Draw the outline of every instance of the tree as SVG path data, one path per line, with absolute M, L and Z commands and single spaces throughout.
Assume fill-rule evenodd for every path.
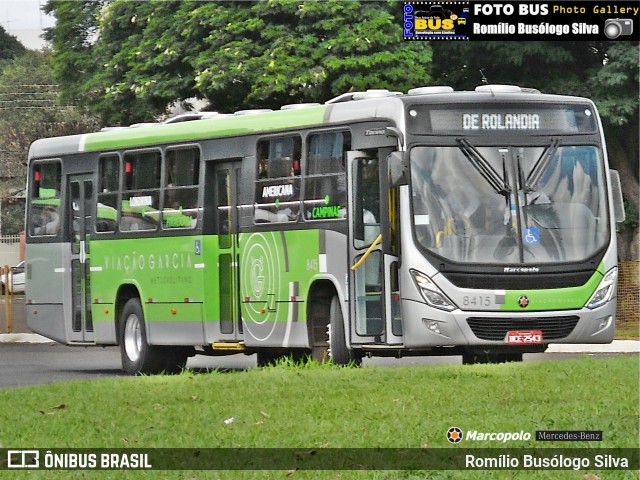
M 6 60 L 9 60 L 15 57 L 24 53 L 26 49 L 19 41 L 16 37 L 9 34 L 6 31 L 1 25 L 0 27 L 0 63 Z
M 72 95 L 88 108 L 102 116 L 104 121 L 128 124 L 148 119 L 163 112 L 171 102 L 196 96 L 207 99 L 213 109 L 225 111 L 256 107 L 276 107 L 288 103 L 324 101 L 347 91 L 380 88 L 400 90 L 429 82 L 430 44 L 402 42 L 402 26 L 397 20 L 397 3 L 344 1 L 304 2 L 289 0 L 273 0 L 257 2 L 220 2 L 168 1 L 133 2 L 117 0 L 99 2 L 50 0 L 46 8 L 57 16 L 57 24 L 47 33 L 54 46 L 54 70 L 65 95 Z
M 23 229 L 24 213 L 6 210 L 11 205 L 24 208 L 22 203 L 10 201 L 10 197 L 16 192 L 22 192 L 26 183 L 26 167 L 29 148 L 32 142 L 39 138 L 82 133 L 95 130 L 97 126 L 95 119 L 82 114 L 78 108 L 71 106 L 62 106 L 58 104 L 58 87 L 54 84 L 50 65 L 52 52 L 42 51 L 29 51 L 5 65 L 0 71 L 0 176 L 3 180 L 0 184 L 0 196 L 2 207 L 2 234 L 14 234 Z
M 91 0 L 70 1 L 66 0 L 49 0 L 43 9 L 48 14 L 54 13 L 57 19 L 56 26 L 45 30 L 44 38 L 52 44 L 54 54 L 51 62 L 53 77 L 60 87 L 60 98 L 63 103 L 72 104 L 79 103 L 83 98 L 86 103 L 92 99 L 85 99 L 86 93 L 84 86 L 86 80 L 92 75 L 92 70 L 98 67 L 98 63 L 93 55 L 93 47 L 98 34 L 98 19 L 104 2 Z

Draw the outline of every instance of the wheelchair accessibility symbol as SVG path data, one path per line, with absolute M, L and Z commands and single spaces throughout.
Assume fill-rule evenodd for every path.
M 540 235 L 538 227 L 525 227 L 524 231 L 523 240 L 525 245 L 540 245 Z

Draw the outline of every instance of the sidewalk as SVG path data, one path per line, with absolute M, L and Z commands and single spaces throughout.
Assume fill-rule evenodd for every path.
M 634 340 L 615 340 L 609 344 L 551 344 L 545 353 L 640 353 L 640 341 Z

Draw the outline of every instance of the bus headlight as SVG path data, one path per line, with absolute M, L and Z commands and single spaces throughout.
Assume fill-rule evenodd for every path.
M 615 267 L 608 271 L 587 304 L 586 307 L 590 309 L 594 309 L 608 302 L 611 298 L 616 284 L 618 267 Z
M 457 308 L 427 275 L 415 270 L 410 270 L 417 287 L 427 304 L 432 307 L 447 311 L 451 311 Z

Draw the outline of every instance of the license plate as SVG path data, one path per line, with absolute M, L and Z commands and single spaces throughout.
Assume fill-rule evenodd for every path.
M 535 344 L 541 344 L 543 339 L 542 331 L 538 330 L 526 330 L 522 331 L 511 331 L 507 332 L 507 343 L 510 345 Z

